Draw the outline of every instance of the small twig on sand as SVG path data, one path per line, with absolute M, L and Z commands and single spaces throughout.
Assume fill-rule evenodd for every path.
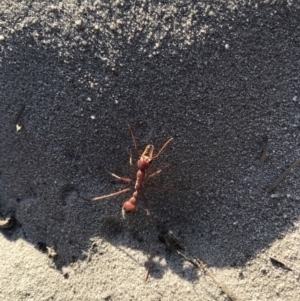
M 223 293 L 227 295 L 227 297 L 231 299 L 232 301 L 236 301 L 240 300 L 227 288 L 227 286 L 220 281 L 207 267 L 202 261 L 196 258 L 189 258 L 184 254 L 181 252 L 177 250 L 176 253 L 187 261 L 194 265 L 197 268 L 201 270 L 211 278 L 216 285 L 220 288 Z
M 179 241 L 170 230 L 167 230 L 163 225 L 163 227 L 155 220 L 153 216 L 150 212 L 148 208 L 146 210 L 148 216 L 156 228 L 159 233 L 160 237 L 162 237 L 166 245 L 169 250 L 173 251 L 185 260 L 191 263 L 192 265 L 201 270 L 212 279 L 215 284 L 219 287 L 224 294 L 233 301 L 239 301 L 239 299 L 228 289 L 226 285 L 221 282 L 208 268 L 203 261 L 192 255 L 187 255 L 187 253 L 192 254 L 186 251 L 186 249 Z
M 267 158 L 268 144 L 268 142 L 267 142 L 262 153 L 261 160 L 261 166 L 263 166 L 263 164 Z
M 286 170 L 285 170 L 273 184 L 271 184 L 267 190 L 268 193 L 272 192 L 280 183 L 291 171 L 294 168 L 300 164 L 300 159 L 298 159 Z
M 289 271 L 292 271 L 292 269 L 284 262 L 280 259 L 279 261 L 279 259 L 274 257 L 270 257 L 270 260 L 273 265 Z

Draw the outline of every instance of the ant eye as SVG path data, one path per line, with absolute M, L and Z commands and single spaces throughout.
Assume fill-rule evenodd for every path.
M 153 163 L 152 162 L 152 160 L 149 160 L 149 164 Z

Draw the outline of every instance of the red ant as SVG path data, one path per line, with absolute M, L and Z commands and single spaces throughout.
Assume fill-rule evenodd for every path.
M 146 171 L 150 166 L 153 160 L 158 158 L 162 152 L 173 139 L 174 138 L 169 138 L 155 156 L 154 153 L 154 146 L 151 144 L 147 145 L 144 151 L 141 155 L 137 163 L 138 170 L 137 172 L 132 162 L 132 157 L 130 152 L 130 165 L 136 173 L 136 179 L 134 188 L 135 190 L 132 196 L 128 200 L 124 202 L 122 209 L 122 214 L 124 218 L 126 213 L 133 213 L 136 209 L 136 204 L 138 195 L 141 190 L 143 186 L 144 179 L 153 177 L 160 173 L 162 169 L 152 173 L 150 175 L 146 175 Z M 97 201 L 102 199 L 111 197 L 125 193 L 131 190 L 130 187 L 122 190 L 106 195 L 93 198 L 92 201 Z M 133 182 L 133 180 L 129 178 L 121 177 L 113 173 L 109 172 L 111 175 L 119 180 L 129 183 Z M 135 149 L 139 154 L 133 132 L 130 126 L 128 124 L 131 135 Z

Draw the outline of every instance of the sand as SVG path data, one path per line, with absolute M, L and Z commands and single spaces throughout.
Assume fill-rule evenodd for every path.
M 299 118 L 300 7 L 296 1 L 180 1 L 173 3 L 167 1 L 1 1 L 0 6 L 0 125 L 0 267 L 0 300 L 231 300 L 300 300 L 300 196 L 299 189 L 300 167 L 296 166 L 272 191 L 267 192 L 271 184 L 300 157 Z M 127 125 L 133 128 L 139 153 L 151 142 L 157 151 L 170 136 L 175 139 L 153 163 L 148 174 L 172 164 L 153 179 L 145 179 L 144 198 L 139 198 L 136 212 L 127 219 L 122 219 L 121 208 L 132 192 L 97 202 L 89 199 L 134 186 L 119 182 L 106 171 L 135 180 L 135 174 L 129 164 L 130 151 L 135 165 L 138 158 Z M 173 232 L 183 249 L 173 244 L 169 249 L 160 229 Z M 144 206 L 145 199 L 153 216 L 161 228 L 157 229 L 147 215 Z M 211 278 L 212 273 L 229 290 L 228 297 Z M 200 260 L 207 265 L 207 270 L 199 269 L 186 259 Z M 5 228 L 5 219 L 11 216 L 16 220 L 14 226 Z M 150 256 L 151 268 L 145 282 Z

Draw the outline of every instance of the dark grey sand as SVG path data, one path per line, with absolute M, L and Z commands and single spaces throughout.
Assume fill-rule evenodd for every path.
M 300 7 L 297 1 L 176 1 L 89 1 L 4 1 L 0 2 L 0 213 L 3 219 L 12 215 L 16 221 L 15 227 L 0 230 L 0 300 L 229 300 L 207 275 L 166 248 L 145 212 L 141 198 L 135 215 L 122 220 L 121 207 L 130 194 L 95 202 L 86 199 L 128 187 L 109 176 L 106 170 L 127 177 L 136 177 L 129 165 L 130 148 L 136 158 L 127 124 L 132 125 L 140 151 L 151 142 L 158 148 L 171 136 L 175 140 L 152 165 L 152 172 L 172 162 L 172 167 L 146 182 L 144 192 L 153 216 L 176 236 L 187 250 L 206 263 L 211 271 L 241 300 L 296 301 L 300 295 L 300 166 L 296 167 L 271 193 L 267 192 L 268 187 L 291 165 L 300 157 Z M 150 245 L 154 251 L 149 280 L 144 284 Z M 266 159 L 260 160 L 267 144 Z

